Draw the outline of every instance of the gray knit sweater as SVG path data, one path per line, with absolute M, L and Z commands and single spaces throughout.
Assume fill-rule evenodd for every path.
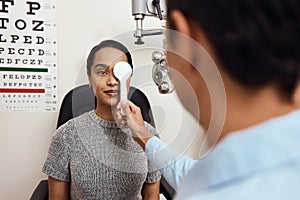
M 149 164 L 146 155 L 140 146 L 131 138 L 129 129 L 121 130 L 115 122 L 107 121 L 102 119 L 95 114 L 95 111 L 91 111 L 69 121 L 58 129 L 53 137 L 49 150 L 47 159 L 43 167 L 42 171 L 53 178 L 70 183 L 70 195 L 71 199 L 90 200 L 88 199 L 115 200 L 122 199 L 126 200 L 137 199 L 141 199 L 141 189 L 144 182 L 151 183 L 159 181 L 161 177 L 159 171 Z M 146 124 L 149 131 L 155 134 L 155 129 Z

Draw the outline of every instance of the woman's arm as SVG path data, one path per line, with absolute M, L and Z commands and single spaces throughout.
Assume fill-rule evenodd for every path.
M 67 182 L 60 181 L 49 176 L 48 178 L 49 196 L 49 200 L 69 200 L 69 183 Z
M 158 182 L 150 183 L 144 183 L 142 190 L 142 194 L 143 200 L 159 200 L 160 198 L 159 193 L 160 185 L 160 181 L 156 181 Z

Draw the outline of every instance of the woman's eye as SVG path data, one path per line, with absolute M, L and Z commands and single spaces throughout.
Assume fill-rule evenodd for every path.
M 96 74 L 102 75 L 106 75 L 108 73 L 104 70 L 100 70 L 96 72 L 98 73 Z

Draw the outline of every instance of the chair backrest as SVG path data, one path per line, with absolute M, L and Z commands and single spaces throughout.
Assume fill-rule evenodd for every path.
M 91 88 L 87 85 L 82 85 L 75 88 L 68 92 L 63 99 L 59 114 L 57 125 L 57 128 L 69 120 L 82 114 L 85 112 L 95 109 L 96 105 L 96 99 Z M 140 107 L 143 119 L 154 127 L 155 127 L 153 116 L 149 102 L 147 98 L 143 92 L 136 88 L 131 86 L 128 93 L 128 99 L 138 106 Z

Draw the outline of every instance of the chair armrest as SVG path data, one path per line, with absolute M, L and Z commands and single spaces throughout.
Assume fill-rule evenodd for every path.
M 40 181 L 33 193 L 30 199 L 31 200 L 47 200 L 48 198 L 48 180 L 44 180 Z

